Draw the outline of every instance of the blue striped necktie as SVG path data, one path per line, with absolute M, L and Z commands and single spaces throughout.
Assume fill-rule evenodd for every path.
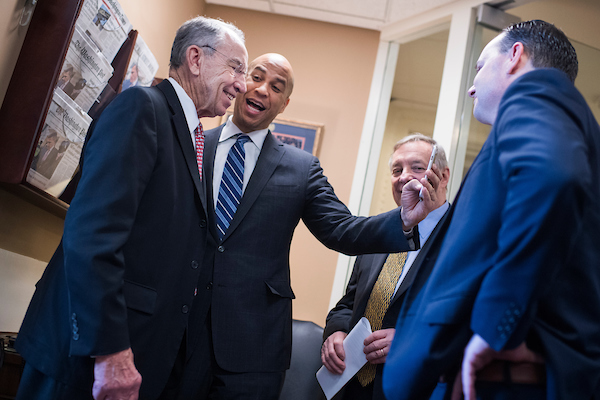
M 222 239 L 228 229 L 239 204 L 242 195 L 245 155 L 244 143 L 251 139 L 246 135 L 240 135 L 237 139 L 235 144 L 230 148 L 224 168 L 219 190 L 216 209 L 218 235 Z

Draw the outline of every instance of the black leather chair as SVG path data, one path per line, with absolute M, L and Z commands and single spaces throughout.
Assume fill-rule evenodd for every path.
M 316 379 L 315 375 L 317 371 L 322 365 L 320 355 L 320 351 L 322 343 L 323 328 L 310 321 L 292 320 L 292 352 L 290 369 L 287 371 L 282 391 L 280 396 L 280 400 L 317 400 L 326 399 Z

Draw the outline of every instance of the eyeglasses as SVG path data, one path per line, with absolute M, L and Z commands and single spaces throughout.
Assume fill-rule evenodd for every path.
M 242 63 L 230 58 L 226 55 L 209 45 L 204 45 L 199 47 L 204 47 L 212 49 L 214 51 L 225 58 L 229 67 L 234 71 L 230 74 L 235 77 L 236 75 L 244 78 L 247 72 L 246 69 Z

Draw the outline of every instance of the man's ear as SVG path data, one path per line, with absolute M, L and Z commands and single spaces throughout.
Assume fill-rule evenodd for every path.
M 204 60 L 204 53 L 197 45 L 192 45 L 187 48 L 186 53 L 186 60 L 188 67 L 190 71 L 193 75 L 198 76 L 200 73 L 202 63 Z
M 446 167 L 442 172 L 442 179 L 440 180 L 440 184 L 443 184 L 443 187 L 447 187 L 447 186 L 449 182 L 450 175 L 450 171 L 448 167 Z
M 512 75 L 522 72 L 522 69 L 528 65 L 529 58 L 525 52 L 523 43 L 519 42 L 515 42 L 509 51 L 508 73 Z

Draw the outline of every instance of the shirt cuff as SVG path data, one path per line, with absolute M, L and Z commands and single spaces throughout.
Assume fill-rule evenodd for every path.
M 414 227 L 409 230 L 410 231 L 405 231 L 403 230 L 404 235 L 409 245 L 410 250 L 416 250 L 420 248 L 420 244 L 418 240 L 418 230 Z

